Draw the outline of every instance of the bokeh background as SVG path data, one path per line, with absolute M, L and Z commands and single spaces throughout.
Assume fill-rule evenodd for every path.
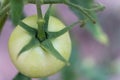
M 107 35 L 109 40 L 109 44 L 107 45 L 102 44 L 95 39 L 86 28 L 80 28 L 79 25 L 78 25 L 71 30 L 70 32 L 73 44 L 73 46 L 72 55 L 70 60 L 71 62 L 71 66 L 65 68 L 56 74 L 47 78 L 50 80 L 120 80 L 120 13 L 120 0 L 94 0 L 102 4 L 106 7 L 105 10 L 97 13 L 98 20 L 103 30 Z M 5 24 L 0 36 L 0 80 L 12 80 L 13 78 L 17 73 L 18 72 L 12 63 L 10 59 L 7 46 L 9 37 L 14 28 L 9 18 L 8 19 Z M 69 10 L 67 6 L 63 5 L 53 5 L 56 7 L 55 12 L 60 19 L 67 25 L 69 25 L 74 22 L 77 21 L 77 17 L 74 14 L 74 13 Z M 28 16 L 33 15 L 31 14 L 36 14 L 36 9 L 34 5 L 30 4 L 28 5 L 26 5 L 24 9 L 24 13 Z M 46 5 L 42 7 L 43 11 L 44 14 L 46 10 L 48 6 L 48 5 Z M 35 79 L 33 80 L 37 80 L 39 79 Z

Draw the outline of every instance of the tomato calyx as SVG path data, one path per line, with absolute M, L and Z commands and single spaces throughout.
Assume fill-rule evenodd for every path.
M 65 65 L 69 65 L 69 63 L 66 59 L 65 60 L 63 56 L 62 58 L 62 56 L 54 47 L 51 41 L 51 40 L 55 39 L 60 36 L 67 32 L 73 27 L 77 24 L 81 22 L 79 21 L 76 22 L 69 26 L 64 28 L 61 30 L 56 32 L 52 32 L 48 31 L 45 32 L 47 37 L 45 40 L 41 42 L 37 36 L 37 32 L 38 33 L 36 29 L 33 28 L 23 22 L 20 22 L 19 24 L 22 28 L 26 30 L 32 38 L 31 39 L 28 43 L 28 44 L 25 45 L 21 50 L 18 55 L 19 57 L 20 55 L 21 54 L 26 51 L 30 49 L 36 47 L 34 46 L 39 46 L 45 50 L 49 52 L 58 59 L 64 62 L 65 63 L 67 64 Z
M 69 64 L 67 60 L 55 49 L 52 43 L 52 40 L 55 39 L 60 36 L 67 32 L 75 25 L 81 22 L 79 21 L 78 21 L 69 26 L 64 28 L 61 30 L 56 32 L 52 32 L 48 31 L 48 25 L 50 16 L 51 6 L 51 4 L 47 11 L 43 20 L 42 17 L 40 21 L 39 15 L 37 15 L 38 19 L 37 22 L 38 20 L 37 24 L 38 28 L 37 30 L 31 27 L 25 23 L 21 21 L 19 24 L 22 28 L 26 30 L 32 38 L 28 43 L 28 44 L 25 45 L 21 50 L 18 55 L 19 56 L 24 52 L 30 49 L 36 47 L 34 46 L 38 46 L 44 49 L 44 50 L 49 52 L 58 59 L 62 61 L 63 62 L 68 65 Z M 44 21 L 46 22 L 43 22 Z
M 68 61 L 63 58 L 58 51 L 54 48 L 52 43 L 51 40 L 50 38 L 49 40 L 49 38 L 41 42 L 37 36 L 37 30 L 33 28 L 32 28 L 26 24 L 22 22 L 21 21 L 19 25 L 27 31 L 32 38 L 31 39 L 28 43 L 28 44 L 25 45 L 21 50 L 18 55 L 19 56 L 24 52 L 30 49 L 36 47 L 34 46 L 39 46 L 44 49 L 44 50 L 49 52 L 55 56 L 55 57 L 64 62 L 68 64 Z M 46 35 L 50 35 L 47 33 L 46 31 Z

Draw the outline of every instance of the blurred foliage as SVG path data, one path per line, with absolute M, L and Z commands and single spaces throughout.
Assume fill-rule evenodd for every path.
M 107 80 L 107 75 L 109 74 L 107 70 L 99 65 L 96 66 L 96 64 L 93 58 L 89 58 L 89 57 L 83 59 L 79 53 L 80 51 L 78 52 L 75 42 L 73 44 L 72 54 L 70 60 L 70 64 L 71 64 L 70 66 L 66 66 L 62 71 L 62 72 L 61 76 L 62 74 L 62 80 L 81 80 L 79 79 L 83 80 L 81 79 L 85 80 L 83 79 L 87 80 L 85 79 L 90 80 Z
M 86 78 L 84 79 L 87 80 L 85 79 L 90 80 L 107 80 L 107 74 L 108 76 L 107 70 L 103 70 L 103 68 L 93 65 L 89 61 L 89 59 L 87 63 L 85 60 L 81 60 L 77 51 L 79 50 L 76 50 L 75 46 L 74 45 L 73 50 L 70 61 L 71 65 L 67 67 L 63 70 L 62 75 L 63 80 L 77 80 Z M 90 12 L 89 14 L 93 15 L 91 16 L 95 18 L 96 22 L 96 24 L 94 24 L 90 21 L 89 20 L 86 24 L 86 28 L 90 33 L 91 31 L 91 33 L 96 40 L 103 44 L 107 45 L 109 41 L 108 42 L 108 38 L 107 36 L 103 31 L 97 19 L 96 12 Z M 89 9 L 92 8 L 93 4 L 94 4 L 94 0 L 70 0 L 71 2 L 81 6 Z M 78 18 L 83 19 L 83 20 L 87 18 L 77 10 L 75 8 L 71 7 L 69 8 L 76 14 Z
M 74 44 L 72 49 L 72 53 L 70 59 L 70 65 L 65 67 L 62 72 L 62 76 L 63 80 L 75 80 L 80 76 L 79 73 L 80 67 L 80 63 L 79 54 L 77 48 L 76 48 L 74 43 L 72 44 Z
M 6 14 L 0 17 L 0 32 L 1 32 L 4 24 L 6 20 L 8 15 Z
M 2 14 L 4 15 L 0 15 L 0 34 L 1 32 L 6 20 L 7 20 L 8 14 L 6 13 Z M 0 1 L 0 9 L 1 11 L 5 8 L 2 8 L 7 5 L 9 1 L 7 0 L 3 0 L 5 1 Z
M 24 4 L 23 0 L 10 0 L 11 5 L 11 9 L 10 14 L 11 12 L 11 18 L 14 25 L 17 25 L 22 18 L 23 14 L 23 8 Z
M 18 73 L 14 78 L 13 80 L 32 80 L 32 79 L 26 76 L 21 74 L 22 73 Z
M 89 20 L 86 24 L 86 27 L 85 27 L 93 36 L 96 40 L 103 44 L 107 45 L 109 42 L 107 35 L 105 34 L 100 25 L 97 19 L 96 12 L 92 11 L 90 11 L 89 13 L 93 18 L 94 16 L 95 21 L 96 19 L 96 24 L 94 24 L 90 21 Z M 69 0 L 72 2 L 85 8 L 89 9 L 93 8 L 93 5 L 95 5 L 94 0 Z M 86 16 L 85 16 L 79 12 L 79 11 L 72 7 L 73 8 L 70 7 L 71 10 L 76 14 L 78 18 L 82 19 L 86 19 Z

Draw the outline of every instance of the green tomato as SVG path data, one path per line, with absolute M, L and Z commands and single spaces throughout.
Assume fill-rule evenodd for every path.
M 24 52 L 18 57 L 18 55 L 20 51 L 31 39 L 32 38 L 27 31 L 18 25 L 14 30 L 11 35 L 9 39 L 9 44 L 8 42 L 10 56 L 13 63 L 20 72 L 25 75 L 29 77 L 33 77 L 35 78 L 40 77 L 44 77 L 49 76 L 56 73 L 57 72 L 65 66 L 65 63 L 58 59 L 49 52 L 44 51 L 44 49 L 39 46 L 34 47 Z M 52 40 L 52 43 L 55 49 L 68 61 L 71 53 L 71 42 L 70 37 L 68 32 L 66 32 L 66 33 L 60 36 L 55 39 Z M 56 18 L 51 16 L 49 22 L 48 27 L 48 31 L 55 32 L 60 30 L 64 28 L 65 26 L 61 21 Z M 36 29 L 37 29 L 37 16 L 35 15 L 33 16 L 31 16 L 24 19 L 23 22 L 28 25 Z

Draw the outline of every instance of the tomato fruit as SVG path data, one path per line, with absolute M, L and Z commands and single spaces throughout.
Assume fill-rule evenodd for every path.
M 33 78 L 41 77 L 45 77 L 54 74 L 64 67 L 65 65 L 65 63 L 58 59 L 49 52 L 47 52 L 42 48 L 39 46 L 35 46 L 28 50 L 24 52 L 18 57 L 18 54 L 23 47 L 30 41 L 32 37 L 31 36 L 28 32 L 19 25 L 13 30 L 13 31 L 9 39 L 8 45 L 9 49 L 10 56 L 13 63 L 20 72 L 25 75 L 29 77 L 35 77 Z M 68 32 L 66 32 L 66 33 L 54 39 L 52 39 L 52 43 L 55 49 L 67 60 L 69 60 L 70 55 L 71 51 L 71 42 L 70 37 Z M 54 17 L 50 16 L 49 22 L 48 25 L 48 31 L 54 32 L 59 31 L 65 27 L 65 26 L 61 21 Z M 33 28 L 37 29 L 37 16 L 35 15 L 28 17 L 23 20 L 23 22 Z

